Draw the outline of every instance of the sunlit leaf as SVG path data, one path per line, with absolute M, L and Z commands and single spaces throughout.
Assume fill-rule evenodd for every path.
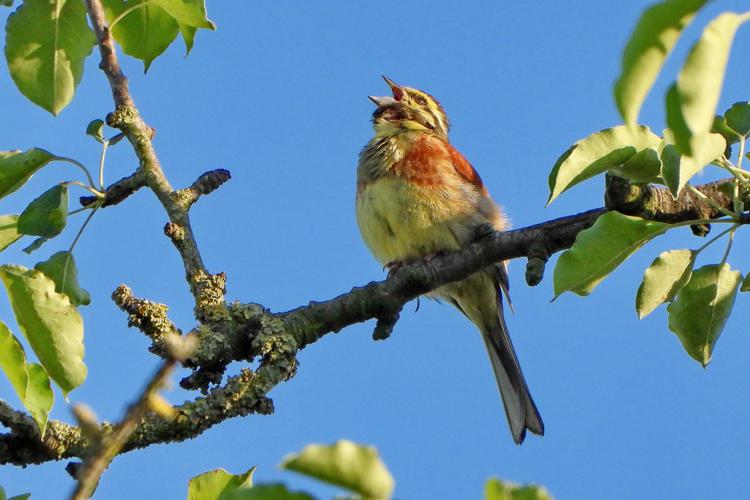
M 315 500 L 315 498 L 307 493 L 290 491 L 284 484 L 261 484 L 248 488 L 240 488 L 227 493 L 221 496 L 219 500 Z
M 661 172 L 662 165 L 657 150 L 653 148 L 647 148 L 638 152 L 621 165 L 610 169 L 609 173 L 625 178 L 634 183 L 662 183 Z
M 341 440 L 332 445 L 308 445 L 298 454 L 293 454 L 286 457 L 281 465 L 282 468 L 294 471 L 347 489 L 368 498 L 386 499 L 391 497 L 395 483 L 393 478 L 379 457 L 377 451 L 372 447 L 362 446 L 347 440 Z
M 34 173 L 54 159 L 54 155 L 41 149 L 34 148 L 25 152 L 15 151 L 8 151 L 0 152 L 0 199 L 15 191 L 25 184 Z
M 183 39 L 185 45 L 186 51 L 185 56 L 189 55 L 194 45 L 194 42 L 197 31 L 197 28 L 195 27 L 182 24 L 178 24 L 179 29 Z
M 623 52 L 621 73 L 614 87 L 615 100 L 626 124 L 630 126 L 636 125 L 641 106 L 682 31 L 692 20 L 699 9 L 705 4 L 707 0 L 666 0 L 652 5 L 643 12 Z
M 697 253 L 690 250 L 684 249 L 682 250 L 672 250 L 664 252 L 657 257 L 645 272 L 643 279 L 636 296 L 636 310 L 640 319 L 648 315 L 661 304 L 672 300 L 690 278 Z
M 104 121 L 100 119 L 93 119 L 87 126 L 86 130 L 86 134 L 94 138 L 98 142 L 103 143 L 105 139 L 103 133 L 104 125 Z
M 743 136 L 746 136 L 750 130 L 750 103 L 746 102 L 736 102 L 726 111 L 724 116 L 726 121 L 726 125 L 739 134 Z
M 728 264 L 719 265 L 713 264 L 704 266 L 694 271 L 688 282 L 678 293 L 674 302 L 668 306 L 669 328 L 676 333 L 687 353 L 705 367 L 710 361 L 714 345 L 718 339 L 732 310 L 742 277 L 738 271 L 732 271 Z
M 579 141 L 561 156 L 553 167 L 549 177 L 550 194 L 548 204 L 563 192 L 575 185 L 587 179 L 622 165 L 637 153 L 645 148 L 658 146 L 662 140 L 647 127 L 641 126 L 634 130 L 630 130 L 625 126 L 617 126 L 593 134 Z
M 143 61 L 146 72 L 154 59 L 164 52 L 176 37 L 179 31 L 177 21 L 160 6 L 147 0 L 131 0 L 126 3 L 121 0 L 104 0 L 105 13 L 108 21 L 111 23 L 122 13 L 129 10 L 112 28 L 112 34 L 125 53 Z M 144 4 L 141 8 L 132 8 L 139 4 Z
M 79 0 L 26 0 L 8 19 L 6 27 L 6 40 L 5 53 L 11 75 L 18 88 L 29 100 L 56 115 L 72 100 L 76 88 L 82 77 L 85 59 L 91 52 L 96 40 L 87 23 L 84 3 Z
M 40 364 L 34 363 L 29 363 L 26 365 L 28 376 L 28 382 L 25 397 L 25 407 L 29 410 L 39 427 L 42 435 L 45 433 L 49 413 L 54 405 L 54 394 L 51 387 L 50 378 L 45 370 Z
M 726 148 L 726 142 L 720 134 L 714 133 L 692 137 L 694 156 L 685 156 L 680 154 L 675 144 L 665 144 L 661 154 L 662 168 L 662 176 L 671 193 L 676 197 L 690 179 L 712 161 L 722 156 Z
M 58 184 L 47 191 L 31 202 L 20 215 L 17 224 L 17 230 L 22 234 L 40 236 L 47 238 L 51 238 L 60 234 L 66 225 L 68 209 L 68 189 L 66 184 Z
M 216 469 L 199 475 L 194 477 L 189 481 L 188 488 L 188 500 L 223 500 L 229 492 L 242 488 L 248 488 L 252 486 L 252 477 L 256 467 L 254 467 L 244 473 L 235 475 L 230 473 L 223 469 Z
M 561 255 L 554 270 L 554 289 L 556 297 L 566 291 L 571 291 L 579 295 L 587 295 L 610 273 L 640 247 L 653 238 L 662 234 L 669 228 L 668 224 L 627 216 L 613 210 L 599 217 L 593 226 L 579 233 L 573 246 Z
M 79 286 L 77 269 L 73 255 L 67 251 L 60 251 L 51 256 L 47 261 L 40 262 L 35 265 L 35 269 L 40 271 L 55 282 L 55 290 L 59 293 L 67 295 L 71 303 L 76 306 L 90 304 L 90 294 Z
M 675 97 L 690 135 L 701 136 L 710 133 L 720 96 L 730 50 L 737 29 L 743 21 L 742 16 L 731 12 L 725 12 L 717 17 L 708 24 L 697 43 L 693 46 L 677 79 Z M 676 143 L 682 154 L 693 155 L 691 145 L 681 137 L 681 132 L 675 131 Z M 672 123 L 668 121 L 670 128 L 674 128 Z
M 81 384 L 85 379 L 87 370 L 83 360 L 84 351 L 83 340 L 83 322 L 78 312 L 66 295 L 55 292 L 55 283 L 41 272 L 14 265 L 2 265 L 0 269 L 0 278 L 5 286 L 18 324 L 40 362 L 50 377 L 66 394 Z
M 714 119 L 711 130 L 712 133 L 717 133 L 723 136 L 728 145 L 737 143 L 741 138 L 739 134 L 738 134 L 727 125 L 726 120 L 724 116 L 717 115 Z
M 0 215 L 0 251 L 5 249 L 20 238 L 23 236 L 17 231 L 17 225 L 18 215 Z
M 38 426 L 42 435 L 45 431 L 49 413 L 53 405 L 54 397 L 47 374 L 40 365 L 33 363 L 27 363 L 25 353 L 20 343 L 4 323 L 0 320 L 0 368 L 7 376 L 18 397 L 24 406 L 31 414 Z
M 166 11 L 181 25 L 214 30 L 216 28 L 214 23 L 207 18 L 205 0 L 154 0 L 156 4 L 163 8 Z
M 7 497 L 2 487 L 0 485 L 0 500 L 28 500 L 29 497 L 30 499 L 31 494 L 29 493 L 18 495 L 8 498 Z M 2 3 L 1 2 L 6 0 L 0 0 L 0 4 Z M 12 2 L 12 0 L 8 1 Z
M 484 500 L 554 500 L 544 487 L 533 485 L 520 485 L 494 478 L 490 478 L 485 485 L 485 491 Z

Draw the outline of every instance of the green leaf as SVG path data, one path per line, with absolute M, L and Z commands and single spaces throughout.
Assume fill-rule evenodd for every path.
M 731 312 L 742 277 L 738 271 L 732 271 L 728 264 L 718 265 L 714 264 L 704 266 L 695 271 L 688 282 L 677 295 L 675 301 L 668 306 L 669 327 L 679 338 L 688 354 L 705 367 L 710 361 L 714 345 L 718 339 Z
M 669 224 L 644 220 L 636 217 L 627 216 L 614 211 L 610 211 L 599 217 L 592 227 L 579 233 L 573 246 L 561 255 L 554 270 L 554 288 L 556 297 L 566 291 L 571 291 L 579 295 L 587 295 L 610 273 L 640 247 L 653 238 L 662 234 L 669 228 Z
M 485 485 L 485 500 L 552 500 L 553 498 L 544 487 L 533 485 L 519 485 L 501 480 L 496 478 L 490 478 Z
M 17 231 L 17 225 L 18 215 L 0 215 L 0 251 L 4 250 L 13 243 L 23 236 Z
M 284 484 L 261 484 L 248 488 L 244 488 L 231 491 L 221 497 L 220 500 L 315 500 L 314 497 L 306 493 L 290 491 Z
M 21 250 L 25 253 L 30 254 L 38 249 L 49 240 L 48 238 L 40 237 L 36 238 L 31 244 Z
M 66 225 L 68 206 L 68 189 L 66 184 L 59 184 L 50 189 L 31 202 L 20 215 L 17 224 L 18 232 L 25 235 L 33 235 L 51 238 L 60 234 Z
M 144 72 L 146 72 L 154 59 L 164 52 L 176 37 L 179 31 L 177 22 L 168 12 L 155 3 L 151 3 L 146 0 L 131 0 L 126 3 L 121 0 L 104 0 L 105 14 L 110 23 L 126 10 L 130 11 L 112 27 L 112 34 L 125 53 L 144 62 Z M 145 4 L 141 7 L 133 9 L 133 7 L 140 4 Z
M 28 99 L 55 115 L 69 104 L 82 77 L 85 59 L 91 52 L 96 40 L 87 23 L 84 3 L 79 0 L 25 0 L 9 18 L 6 27 L 6 40 L 5 53 L 11 75 L 18 88 Z
M 662 166 L 662 177 L 673 196 L 677 197 L 684 186 L 690 179 L 712 161 L 722 156 L 726 148 L 726 142 L 721 135 L 714 133 L 692 138 L 694 156 L 684 156 L 680 154 L 676 145 L 666 144 L 663 148 L 661 156 Z
M 43 437 L 46 427 L 49 413 L 53 405 L 54 397 L 47 374 L 40 365 L 26 362 L 26 356 L 22 346 L 18 340 L 4 323 L 0 320 L 0 367 L 9 379 L 17 395 L 24 406 L 31 414 L 38 426 Z
M 704 6 L 707 0 L 665 0 L 651 6 L 643 12 L 623 52 L 621 73 L 614 87 L 615 100 L 626 125 L 635 126 L 638 121 L 638 115 L 643 102 L 654 83 L 664 63 L 685 27 L 690 24 L 697 11 Z
M 48 415 L 54 404 L 54 394 L 51 387 L 50 378 L 44 368 L 40 364 L 34 363 L 29 363 L 26 367 L 28 375 L 28 384 L 26 390 L 25 401 L 24 405 L 29 410 L 40 429 L 42 437 L 46 429 Z
M 0 199 L 17 190 L 27 182 L 34 173 L 54 159 L 54 155 L 41 149 L 34 148 L 25 152 L 15 151 L 7 151 L 0 152 Z
M 375 448 L 363 446 L 346 440 L 341 440 L 332 445 L 308 445 L 300 453 L 287 456 L 281 464 L 282 468 L 295 471 L 344 488 L 368 498 L 386 499 L 391 497 L 395 484 L 392 476 L 380 459 Z
M 673 138 L 672 142 L 678 145 L 679 151 L 684 151 L 688 155 L 692 153 L 690 142 L 693 137 L 685 118 L 682 109 L 677 85 L 673 83 L 668 90 L 665 98 L 666 110 L 666 121 Z
M 643 279 L 636 296 L 636 310 L 640 320 L 649 314 L 661 304 L 672 300 L 690 278 L 697 253 L 690 250 L 685 249 L 662 252 L 645 271 Z
M 716 115 L 711 129 L 711 133 L 716 133 L 720 134 L 724 138 L 728 145 L 736 144 L 741 138 L 739 134 L 738 134 L 727 125 L 726 120 L 724 116 Z
M 637 153 L 620 166 L 612 168 L 608 171 L 613 174 L 627 179 L 634 183 L 659 183 L 663 182 L 661 175 L 661 162 L 658 152 L 653 148 L 646 148 Z
M 185 45 L 186 51 L 185 56 L 189 55 L 193 47 L 197 29 L 196 27 L 186 25 L 178 23 L 178 27 L 182 36 Z
M 736 132 L 740 135 L 745 136 L 750 132 L 750 103 L 746 102 L 736 102 L 726 111 L 724 116 L 726 121 L 726 125 Z
M 0 500 L 28 500 L 29 497 L 30 499 L 31 493 L 28 493 L 14 496 L 10 498 L 7 498 L 5 492 L 1 486 L 0 489 Z
M 638 152 L 646 148 L 658 146 L 662 140 L 647 127 L 641 126 L 634 130 L 630 130 L 625 126 L 617 126 L 593 134 L 579 141 L 561 156 L 553 167 L 549 177 L 550 196 L 547 204 L 551 203 L 560 194 L 573 186 L 587 179 L 622 165 Z
M 42 365 L 50 377 L 62 390 L 65 395 L 85 381 L 87 370 L 83 360 L 84 351 L 83 340 L 83 323 L 81 317 L 66 295 L 55 292 L 55 283 L 41 272 L 14 265 L 2 265 L 0 269 L 0 278 L 5 286 L 17 321 L 22 331 Z
M 230 473 L 223 469 L 216 469 L 199 475 L 194 477 L 189 481 L 188 488 L 188 500 L 223 500 L 229 492 L 242 488 L 248 488 L 252 486 L 252 477 L 256 467 L 253 467 L 244 473 L 236 475 Z
M 94 138 L 98 143 L 103 143 L 105 139 L 103 133 L 104 125 L 104 121 L 100 119 L 93 119 L 87 126 L 86 130 L 86 134 Z
M 735 13 L 725 12 L 710 22 L 703 32 L 701 37 L 691 50 L 684 65 L 679 74 L 676 86 L 676 99 L 690 135 L 699 136 L 708 134 L 712 126 L 723 83 L 728 58 L 735 32 L 743 21 L 743 17 Z M 693 153 L 686 141 L 678 139 L 676 143 L 682 153 L 692 155 Z
M 47 261 L 40 262 L 35 265 L 35 269 L 42 272 L 55 283 L 55 291 L 67 295 L 71 303 L 76 306 L 91 304 L 90 294 L 79 286 L 76 264 L 73 255 L 67 251 L 60 251 L 51 256 Z
M 192 27 L 215 30 L 216 26 L 212 21 L 208 20 L 205 5 L 205 0 L 154 0 L 156 4 L 160 6 L 172 16 L 179 24 Z

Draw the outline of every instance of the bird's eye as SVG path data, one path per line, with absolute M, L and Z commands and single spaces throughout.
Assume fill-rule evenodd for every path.
M 400 87 L 393 87 L 392 91 L 393 93 L 393 97 L 396 101 L 400 101 L 402 100 L 404 96 L 404 92 L 402 88 Z
M 425 98 L 422 96 L 417 94 L 413 96 L 413 98 L 416 103 L 421 106 L 426 106 L 427 102 Z

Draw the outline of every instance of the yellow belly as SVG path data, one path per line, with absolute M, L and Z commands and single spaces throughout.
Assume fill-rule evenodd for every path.
M 384 265 L 391 262 L 412 261 L 443 250 L 455 250 L 461 247 L 462 234 L 456 234 L 464 225 L 460 224 L 461 219 L 467 217 L 467 208 L 462 206 L 439 188 L 430 186 L 416 186 L 396 177 L 379 179 L 367 185 L 357 198 L 356 211 L 358 225 L 364 241 L 379 262 Z

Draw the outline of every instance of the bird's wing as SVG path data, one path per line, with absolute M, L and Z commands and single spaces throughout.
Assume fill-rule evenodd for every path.
M 446 145 L 450 160 L 454 167 L 456 173 L 469 182 L 477 187 L 482 193 L 486 195 L 487 191 L 480 176 L 471 164 L 458 150 L 448 143 Z

